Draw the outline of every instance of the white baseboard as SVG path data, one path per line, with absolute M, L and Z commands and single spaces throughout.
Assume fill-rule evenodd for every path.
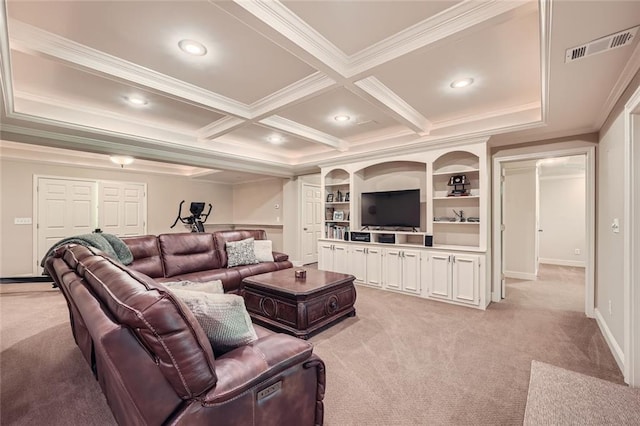
M 595 307 L 595 318 L 598 325 L 615 359 L 618 366 L 623 373 L 625 371 L 624 364 L 624 353 L 622 349 L 617 342 L 613 335 L 600 311 Z
M 547 264 L 564 266 L 581 267 L 586 267 L 586 263 L 583 261 L 574 261 L 570 260 L 556 259 L 540 258 L 538 263 Z
M 303 262 L 302 261 L 289 259 L 293 265 L 295 267 L 299 267 L 303 266 Z
M 536 280 L 537 276 L 535 274 L 531 273 L 526 273 L 510 271 L 504 271 L 504 276 L 507 278 L 519 279 L 524 280 Z

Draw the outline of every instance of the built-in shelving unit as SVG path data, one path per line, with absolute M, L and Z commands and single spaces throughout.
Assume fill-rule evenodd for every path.
M 322 168 L 321 183 L 324 193 L 324 233 L 319 242 L 319 268 L 353 274 L 358 284 L 484 309 L 490 301 L 489 288 L 486 284 L 489 271 L 487 267 L 488 178 L 486 140 L 479 140 L 449 148 L 444 147 L 429 149 L 421 152 Z M 363 227 L 361 221 L 361 193 L 370 192 L 405 190 L 420 189 L 420 226 L 414 229 L 398 228 L 383 229 Z M 449 186 L 451 177 L 465 175 L 465 194 L 450 192 L 460 187 Z
M 350 173 L 343 169 L 334 169 L 323 176 L 324 200 L 324 238 L 335 240 L 344 240 L 345 234 L 349 231 L 350 227 L 351 212 L 350 205 Z

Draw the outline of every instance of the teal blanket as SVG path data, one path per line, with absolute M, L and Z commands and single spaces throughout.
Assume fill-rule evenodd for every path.
M 68 244 L 77 244 L 89 247 L 93 247 L 99 249 L 109 256 L 123 264 L 128 265 L 133 262 L 133 256 L 127 245 L 119 238 L 113 234 L 99 233 L 93 233 L 91 234 L 84 234 L 62 239 L 52 246 L 42 260 L 40 264 L 43 268 L 47 258 L 53 254 L 54 250 L 61 246 Z

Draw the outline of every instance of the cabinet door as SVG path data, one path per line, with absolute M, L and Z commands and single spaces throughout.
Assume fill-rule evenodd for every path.
M 349 264 L 348 249 L 347 245 L 334 244 L 333 257 L 333 271 L 346 274 L 351 274 L 351 268 Z
M 477 256 L 469 255 L 455 255 L 453 258 L 453 276 L 452 280 L 453 284 L 453 299 L 459 302 L 475 305 L 478 305 L 479 301 L 478 276 L 479 276 L 479 262 Z
M 366 283 L 367 279 L 367 261 L 366 248 L 359 246 L 353 246 L 350 251 L 349 256 L 350 258 L 351 272 L 355 277 L 356 282 Z
M 452 298 L 451 287 L 451 256 L 447 253 L 430 253 L 428 256 L 428 266 L 429 274 L 428 278 L 429 296 L 437 298 L 450 299 Z
M 402 279 L 401 262 L 402 262 L 400 250 L 392 249 L 388 249 L 384 251 L 384 284 L 385 288 L 400 290 L 402 287 Z
M 367 284 L 372 285 L 378 287 L 382 287 L 382 251 L 378 248 L 367 248 L 366 263 L 366 280 Z
M 333 271 L 334 266 L 333 263 L 333 244 L 329 243 L 319 243 L 318 256 L 318 270 Z
M 419 294 L 421 287 L 421 254 L 419 251 L 409 250 L 402 250 L 402 278 L 403 290 L 412 293 Z

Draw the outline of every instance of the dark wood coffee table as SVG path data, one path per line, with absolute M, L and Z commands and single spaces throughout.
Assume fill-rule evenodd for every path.
M 354 276 L 345 274 L 311 269 L 306 269 L 306 279 L 295 278 L 295 271 L 301 268 L 291 268 L 248 277 L 243 280 L 245 304 L 250 315 L 256 323 L 306 339 L 312 334 L 346 316 L 354 316 L 356 295 L 354 284 Z

